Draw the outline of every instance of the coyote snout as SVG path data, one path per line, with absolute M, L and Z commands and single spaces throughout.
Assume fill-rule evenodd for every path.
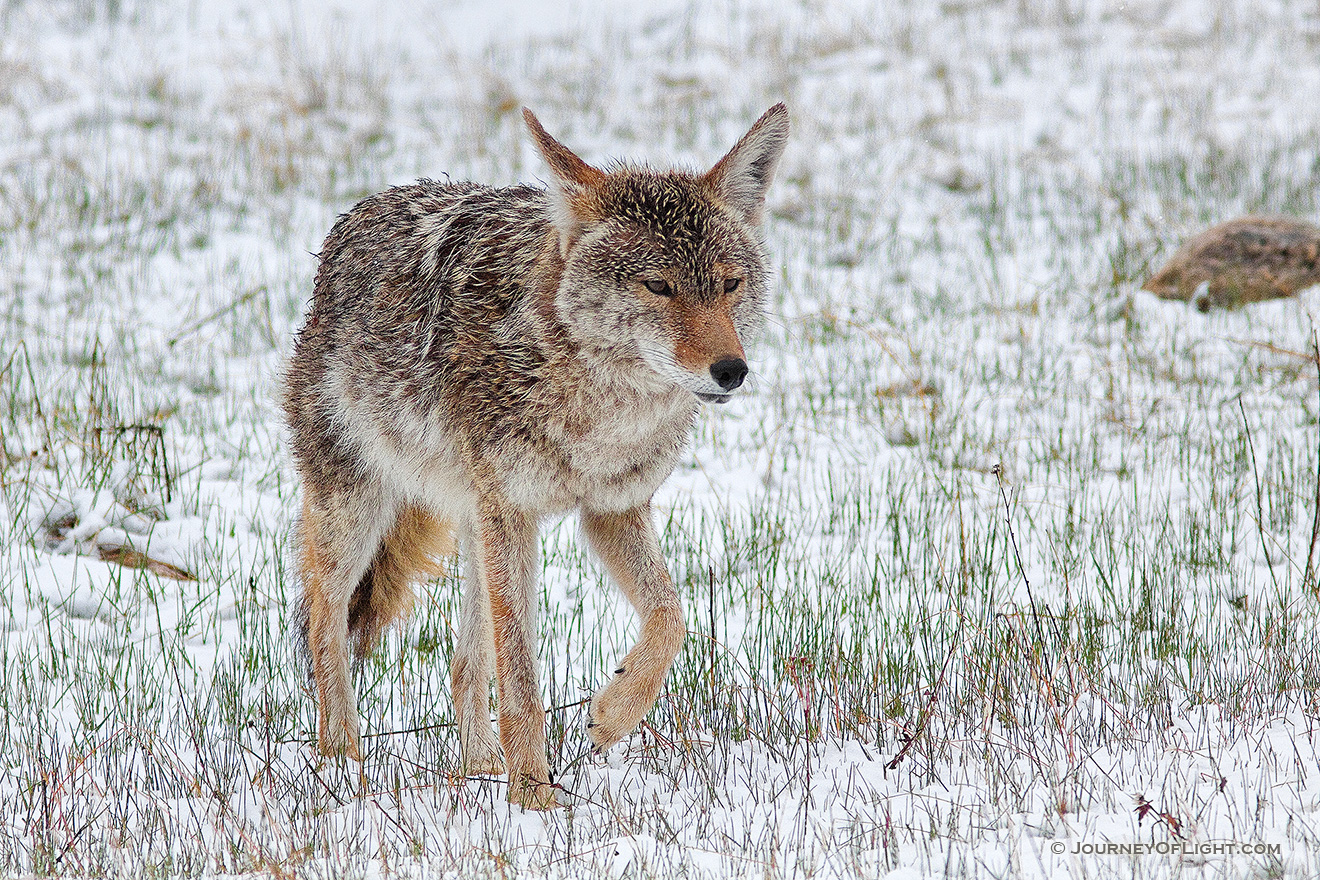
M 711 306 L 696 301 L 688 302 L 679 300 L 677 294 L 672 294 L 674 301 L 667 307 L 673 311 L 672 348 L 657 346 L 651 350 L 650 364 L 663 376 L 667 376 L 702 401 L 724 403 L 732 392 L 741 386 L 748 373 L 748 367 L 731 308 L 734 300 L 726 294 Z M 737 290 L 737 286 L 729 288 L 729 295 Z
M 588 732 L 599 749 L 630 733 L 653 704 L 686 635 L 681 604 L 661 557 L 649 500 L 681 456 L 701 401 L 724 402 L 749 375 L 743 343 L 760 326 L 768 272 L 759 230 L 764 199 L 788 133 L 787 110 L 779 104 L 766 112 L 725 156 L 703 175 L 620 164 L 602 170 L 589 165 L 545 132 L 530 111 L 524 114 L 534 142 L 551 173 L 550 189 L 422 182 L 370 196 L 337 220 L 321 251 L 313 298 L 288 371 L 285 405 L 305 497 L 298 532 L 302 630 L 317 693 L 319 750 L 360 759 L 359 723 L 350 676 L 349 645 L 363 658 L 381 631 L 410 610 L 413 583 L 433 573 L 455 538 L 466 559 L 465 588 L 451 666 L 454 712 L 465 773 L 509 773 L 508 799 L 531 808 L 554 807 L 535 652 L 538 525 L 544 517 L 577 508 L 584 537 L 642 619 L 638 641 L 590 703 Z M 496 679 L 498 737 L 489 717 L 491 678 Z

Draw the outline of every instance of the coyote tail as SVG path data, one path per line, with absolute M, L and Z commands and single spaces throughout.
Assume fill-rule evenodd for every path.
M 348 636 L 357 661 L 364 659 L 390 625 L 407 617 L 415 600 L 414 584 L 427 578 L 444 576 L 445 568 L 442 559 L 453 554 L 456 549 L 452 524 L 414 505 L 401 510 L 394 525 L 381 542 L 370 565 L 353 590 L 348 609 Z M 297 641 L 311 675 L 313 658 L 308 639 L 310 606 L 319 588 L 320 577 L 312 576 L 305 584 L 295 621 Z M 316 523 L 306 508 L 299 526 L 299 541 L 303 572 L 319 573 L 322 569 L 315 547 Z

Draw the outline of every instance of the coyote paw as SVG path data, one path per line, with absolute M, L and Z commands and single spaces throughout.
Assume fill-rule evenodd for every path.
M 329 757 L 346 756 L 357 762 L 362 762 L 358 719 L 354 716 L 336 723 L 327 723 L 323 722 L 318 733 L 317 748 L 320 754 Z
M 528 810 L 542 811 L 556 809 L 560 806 L 555 787 L 546 781 L 536 779 L 532 773 L 524 771 L 511 773 L 509 778 L 508 801 Z
M 505 771 L 505 763 L 501 756 L 500 744 L 487 716 L 483 714 L 475 717 L 459 717 L 459 734 L 462 774 L 466 776 L 493 775 L 502 775 Z
M 505 765 L 497 747 L 484 742 L 469 745 L 465 743 L 462 748 L 461 773 L 465 776 L 497 776 L 505 773 Z
M 635 689 L 626 687 L 624 679 L 617 679 L 594 696 L 590 706 L 587 731 L 597 751 L 603 751 L 618 742 L 635 729 L 654 703 L 654 694 L 640 693 Z

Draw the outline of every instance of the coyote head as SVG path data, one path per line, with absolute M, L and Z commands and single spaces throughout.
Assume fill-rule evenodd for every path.
M 664 383 L 680 386 L 705 402 L 725 402 L 748 374 L 742 339 L 760 327 L 766 287 L 766 260 L 759 232 L 765 194 L 784 147 L 789 127 L 787 109 L 780 103 L 766 112 L 724 157 L 703 175 L 619 164 L 602 171 L 589 165 L 545 132 L 531 111 L 523 113 L 537 148 L 551 170 L 552 213 L 564 267 L 555 303 L 559 316 L 581 346 L 634 356 Z

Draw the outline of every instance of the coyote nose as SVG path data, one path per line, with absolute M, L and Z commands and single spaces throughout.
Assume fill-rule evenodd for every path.
M 724 391 L 731 391 L 741 385 L 748 372 L 747 364 L 740 358 L 725 358 L 712 365 L 710 371 L 713 378 Z

